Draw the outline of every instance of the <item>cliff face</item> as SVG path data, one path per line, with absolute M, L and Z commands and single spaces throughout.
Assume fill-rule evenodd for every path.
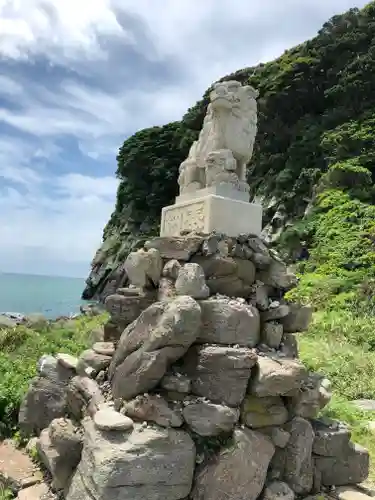
M 372 186 L 375 169 L 375 143 L 373 139 L 375 127 L 375 2 L 371 2 L 362 10 L 354 9 L 330 19 L 314 38 L 286 52 L 273 62 L 243 69 L 222 79 L 235 79 L 259 89 L 258 109 L 259 129 L 248 175 L 252 198 L 260 200 L 264 207 L 264 234 L 269 240 L 282 243 L 290 259 L 300 253 L 301 239 L 309 238 L 309 245 L 314 245 L 315 229 L 310 225 L 306 233 L 306 217 L 310 217 L 315 197 L 322 188 L 321 181 L 322 175 L 328 172 L 349 172 L 350 179 L 358 169 L 365 169 L 366 195 L 351 192 L 350 196 L 359 197 L 363 203 L 372 203 L 374 199 Z M 115 209 L 104 231 L 102 245 L 93 259 L 92 268 L 83 297 L 88 298 L 102 298 L 127 280 L 122 265 L 129 251 L 146 239 L 158 233 L 161 208 L 172 202 L 177 190 L 177 175 L 179 164 L 186 158 L 191 143 L 197 138 L 208 104 L 209 88 L 200 102 L 187 111 L 181 121 L 140 131 L 125 141 L 119 151 L 117 175 L 120 180 Z M 329 184 L 348 190 L 347 179 L 340 174 L 340 181 L 330 174 Z

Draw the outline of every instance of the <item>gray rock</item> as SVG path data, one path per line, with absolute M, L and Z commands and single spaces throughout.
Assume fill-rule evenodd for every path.
M 296 277 L 287 270 L 287 266 L 282 262 L 273 258 L 269 266 L 266 270 L 260 270 L 257 275 L 257 278 L 265 284 L 274 288 L 284 290 L 288 290 L 296 286 L 297 282 Z
M 355 400 L 351 402 L 359 409 L 363 411 L 375 411 L 375 400 L 365 399 L 361 399 L 363 400 Z
M 280 320 L 289 314 L 290 308 L 288 305 L 284 304 L 279 305 L 276 307 L 272 307 L 272 303 L 271 302 L 269 309 L 261 313 L 261 317 L 262 321 L 271 321 Z
M 247 241 L 247 243 L 249 247 L 252 251 L 256 253 L 260 253 L 266 256 L 270 256 L 270 253 L 268 248 L 264 242 L 258 237 L 254 236 L 255 237 L 249 237 Z
M 297 360 L 278 358 L 258 357 L 257 370 L 255 375 L 250 385 L 251 392 L 259 397 L 274 396 L 282 396 L 299 389 L 307 376 L 306 368 Z
M 100 404 L 104 403 L 104 397 L 96 381 L 86 376 L 75 376 L 70 382 L 67 388 L 67 408 L 68 414 L 72 416 L 76 421 L 80 421 L 81 419 L 87 412 L 93 416 L 98 409 Z
M 63 353 L 58 353 L 56 356 L 56 360 L 64 367 L 75 371 L 76 373 L 78 362 L 78 358 L 69 354 Z
M 53 419 L 48 428 L 49 438 L 53 447 L 62 455 L 70 455 L 74 450 L 74 455 L 78 457 L 77 463 L 78 463 L 82 447 L 82 437 L 78 427 L 69 419 L 64 417 L 64 418 Z
M 238 409 L 234 409 L 227 406 L 206 402 L 203 401 L 186 405 L 183 410 L 183 417 L 188 426 L 196 433 L 202 436 L 216 436 L 223 432 L 228 432 L 232 430 L 239 418 L 240 413 Z
M 343 456 L 348 449 L 351 436 L 351 432 L 349 431 L 348 427 L 341 423 L 335 422 L 333 426 L 331 422 L 327 423 L 321 420 L 317 420 L 312 422 L 315 435 L 313 445 L 313 453 L 317 455 L 337 457 Z
M 312 317 L 313 309 L 311 306 L 304 306 L 296 304 L 290 304 L 289 306 L 290 310 L 288 315 L 282 318 L 281 321 L 284 327 L 284 332 L 289 333 L 303 332 L 308 330 L 309 325 Z
M 175 285 L 177 295 L 187 295 L 192 297 L 196 299 L 204 299 L 208 297 L 210 293 L 209 289 L 206 284 L 204 272 L 202 268 L 199 264 L 193 263 L 187 263 L 179 270 L 177 279 Z
M 155 297 L 151 295 L 147 294 L 135 296 L 125 296 L 118 294 L 109 295 L 105 300 L 105 306 L 107 311 L 111 316 L 112 321 L 117 325 L 120 325 L 122 329 L 137 319 L 140 314 L 155 301 Z M 105 340 L 111 340 L 107 335 Z
M 191 380 L 186 376 L 180 373 L 176 372 L 177 373 L 167 373 L 162 379 L 160 384 L 163 389 L 167 391 L 175 391 L 181 393 L 189 393 L 191 388 Z
M 218 346 L 193 346 L 184 358 L 184 364 L 183 368 L 192 381 L 192 393 L 201 396 L 206 397 L 212 401 L 218 403 L 224 403 L 230 406 L 239 406 L 242 402 L 245 396 L 252 367 L 256 364 L 257 356 L 251 349 L 245 348 L 238 348 Z
M 249 347 L 255 347 L 259 341 L 260 333 L 260 321 L 259 314 L 256 308 L 250 305 L 244 304 L 235 300 L 219 299 L 212 299 L 200 302 L 202 313 L 202 327 L 198 337 L 197 342 L 202 343 L 209 343 L 229 345 L 237 345 Z
M 266 478 L 268 467 L 274 452 L 274 446 L 268 438 L 259 433 L 246 429 L 236 429 L 233 434 L 233 443 L 230 448 L 222 449 L 215 460 L 207 463 L 197 472 L 194 486 L 191 496 L 192 500 L 220 500 L 237 499 L 256 500 L 262 491 Z
M 286 424 L 285 428 L 290 434 L 290 438 L 286 447 L 282 450 L 285 458 L 283 478 L 287 482 L 294 492 L 300 495 L 308 494 L 311 490 L 313 485 L 313 470 L 312 449 L 314 437 L 314 433 L 310 422 L 299 417 L 295 417 L 290 423 Z
M 109 374 L 111 381 L 114 398 L 130 399 L 137 395 L 148 391 L 158 384 L 166 372 L 169 366 L 182 356 L 197 337 L 201 321 L 201 308 L 195 300 L 187 296 L 181 296 L 172 301 L 155 303 L 142 313 L 139 318 L 130 325 L 125 330 L 120 339 L 110 367 Z
M 96 342 L 93 346 L 92 348 L 94 352 L 100 355 L 112 357 L 115 351 L 115 346 L 113 342 Z
M 132 419 L 116 411 L 109 408 L 104 409 L 99 409 L 95 414 L 93 418 L 94 423 L 96 427 L 100 430 L 107 431 L 127 431 L 132 429 L 134 424 Z
M 0 314 L 0 328 L 14 328 L 20 323 L 15 319 L 10 318 L 3 314 Z
M 67 404 L 67 386 L 74 372 L 60 365 L 55 358 L 50 357 L 46 357 L 40 361 L 39 371 L 45 375 L 43 376 L 34 378 L 31 383 L 21 404 L 18 419 L 21 432 L 26 435 L 34 434 L 39 435 L 40 431 L 48 426 L 53 419 L 61 417 L 65 415 Z
M 283 335 L 283 325 L 274 321 L 270 321 L 272 322 L 267 322 L 263 324 L 261 338 L 262 336 L 262 342 L 272 348 L 278 349 L 280 345 Z
M 262 270 L 267 269 L 271 262 L 271 257 L 268 255 L 263 254 L 258 252 L 254 252 L 251 259 L 257 269 Z
M 245 399 L 241 411 L 241 419 L 242 423 L 251 428 L 255 429 L 263 427 L 282 425 L 288 420 L 288 412 L 281 398 L 277 396 L 260 398 L 255 396 L 248 395 Z
M 162 301 L 174 299 L 175 298 L 177 294 L 174 280 L 170 279 L 171 278 L 162 277 L 159 282 L 158 292 L 157 297 L 158 301 Z
M 319 413 L 329 402 L 331 398 L 330 383 L 327 379 L 323 379 L 319 376 L 315 374 L 310 374 L 308 380 L 302 384 L 300 390 L 287 399 L 287 405 L 292 416 L 300 416 L 307 419 L 311 419 L 316 418 Z
M 159 395 L 144 394 L 138 396 L 134 399 L 125 403 L 122 410 L 124 413 L 132 418 L 142 421 L 154 422 L 163 427 L 181 427 L 183 421 L 179 413 L 170 408 L 167 402 Z
M 175 259 L 181 261 L 187 261 L 191 258 L 193 254 L 197 253 L 203 242 L 203 237 L 197 236 L 188 236 L 184 237 L 157 237 L 145 243 L 144 247 L 147 249 L 155 248 L 159 250 L 160 254 L 163 259 Z
M 263 500 L 294 500 L 295 496 L 293 491 L 286 483 L 279 481 L 273 481 L 268 484 L 264 490 L 263 495 Z
M 109 365 L 111 361 L 112 357 L 107 355 L 99 354 L 93 349 L 89 349 L 82 352 L 79 358 L 77 365 L 77 372 L 81 375 L 85 375 L 86 368 L 92 368 L 92 372 L 98 373 L 102 370 L 105 370 Z
M 279 348 L 279 352 L 286 358 L 295 359 L 299 357 L 298 349 L 298 345 L 296 337 L 294 334 L 284 334 Z
M 52 488 L 55 490 L 63 490 L 69 482 L 74 470 L 80 461 L 82 446 L 81 441 L 70 441 L 70 447 L 66 446 L 63 451 L 55 447 L 52 443 L 49 434 L 49 429 L 45 429 L 42 431 L 36 446 L 37 452 L 40 460 L 51 474 L 52 478 Z
M 350 443 L 350 445 L 339 457 L 317 456 L 316 455 L 314 460 L 316 469 L 321 473 L 321 482 L 323 486 L 340 486 L 348 484 L 355 484 L 363 482 L 367 479 L 369 472 L 369 455 L 367 450 L 359 445 Z
M 157 286 L 162 273 L 163 265 L 162 259 L 159 250 L 152 248 L 148 250 L 140 249 L 129 254 L 125 262 L 124 267 L 131 284 L 141 289 L 141 290 L 150 286 L 150 285 Z
M 84 444 L 81 461 L 75 473 L 66 497 L 67 500 L 82 500 L 88 498 L 95 498 L 95 500 L 139 500 L 151 499 L 156 500 L 177 500 L 187 497 L 191 488 L 195 462 L 195 446 L 189 435 L 183 431 L 179 431 L 172 429 L 135 426 L 132 432 L 127 434 L 117 433 L 107 433 L 97 430 L 90 419 L 85 419 L 84 424 L 85 433 Z
M 268 288 L 262 283 L 258 282 L 253 285 L 252 293 L 250 299 L 251 304 L 258 308 L 260 311 L 264 311 L 268 309 L 270 302 L 268 295 Z
M 174 281 L 177 279 L 179 271 L 181 267 L 181 265 L 178 260 L 174 259 L 172 259 L 167 262 L 164 267 L 162 272 L 162 276 L 170 279 Z

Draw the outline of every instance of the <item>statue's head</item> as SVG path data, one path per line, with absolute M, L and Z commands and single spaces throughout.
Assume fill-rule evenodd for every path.
M 250 85 L 242 86 L 240 82 L 234 80 L 232 81 L 226 81 L 217 83 L 214 85 L 210 95 L 211 105 L 214 110 L 224 110 L 233 111 L 237 114 L 250 109 L 256 109 L 256 103 L 255 101 L 259 94 L 257 90 Z

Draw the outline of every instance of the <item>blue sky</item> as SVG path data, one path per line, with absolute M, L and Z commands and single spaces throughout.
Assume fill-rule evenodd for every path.
M 277 57 L 286 49 L 313 36 L 328 18 L 353 6 L 362 7 L 368 2 L 346 0 L 128 0 L 0 0 L 0 271 L 85 277 L 94 253 L 101 241 L 102 230 L 113 209 L 117 185 L 115 177 L 117 151 L 124 139 L 139 129 L 179 119 L 213 81 L 235 70 Z

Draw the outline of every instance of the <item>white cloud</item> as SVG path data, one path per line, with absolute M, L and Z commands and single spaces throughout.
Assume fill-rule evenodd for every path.
M 54 274 L 69 274 L 88 265 L 101 238 L 101 231 L 113 209 L 117 182 L 114 178 L 116 152 L 125 136 L 141 128 L 179 119 L 184 111 L 196 101 L 213 81 L 230 72 L 276 57 L 289 47 L 313 36 L 329 17 L 352 7 L 352 0 L 331 0 L 327 2 L 312 0 L 201 0 L 35 0 L 0 0 L 0 95 L 9 105 L 5 107 L 0 99 L 0 122 L 10 133 L 0 136 L 0 225 L 1 229 L 0 268 L 36 272 L 52 272 L 50 267 L 58 267 Z M 80 151 L 102 169 L 102 178 L 81 168 L 79 163 L 70 165 L 70 151 L 62 149 L 59 141 L 67 137 L 76 138 Z M 38 60 L 48 60 L 51 76 L 56 68 L 69 68 L 56 79 L 37 78 Z M 1 63 L 6 68 L 21 68 L 20 72 L 2 71 Z M 57 170 L 58 159 L 64 160 L 65 170 Z M 362 8 L 368 1 L 358 0 L 356 5 Z

